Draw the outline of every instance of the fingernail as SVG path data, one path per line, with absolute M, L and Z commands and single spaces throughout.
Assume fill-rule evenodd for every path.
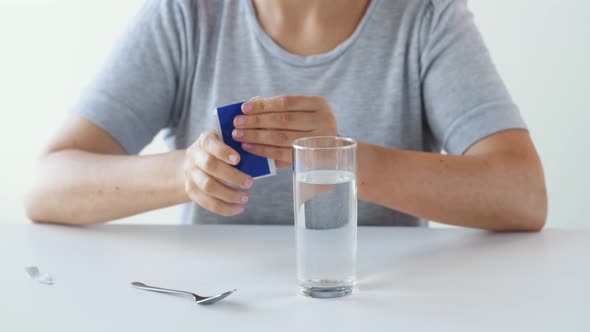
M 235 164 L 237 162 L 238 158 L 238 156 L 233 154 L 232 153 L 229 157 L 230 161 Z
M 247 189 L 248 188 L 252 187 L 253 183 L 253 180 L 252 179 L 248 179 L 244 181 L 244 185 Z
M 239 214 L 243 213 L 245 209 L 246 208 L 242 207 L 238 209 L 237 212 Z
M 235 118 L 235 125 L 239 126 L 244 124 L 245 122 L 245 118 L 240 116 L 239 116 Z
M 244 132 L 240 130 L 234 130 L 234 135 L 236 138 L 240 138 L 244 136 Z
M 247 101 L 252 101 L 256 99 L 260 98 L 260 96 L 255 96 L 251 98 Z
M 244 196 L 241 198 L 241 202 L 244 204 L 248 202 L 249 198 L 248 196 Z
M 247 143 L 243 143 L 242 146 L 244 149 L 251 149 L 253 146 L 251 144 Z
M 252 104 L 248 102 L 242 105 L 242 109 L 244 113 L 247 113 L 251 111 L 252 109 Z

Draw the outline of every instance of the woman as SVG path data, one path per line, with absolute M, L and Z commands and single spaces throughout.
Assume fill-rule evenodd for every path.
M 149 0 L 93 84 L 82 98 L 71 118 L 52 141 L 40 162 L 37 179 L 26 200 L 27 215 L 34 221 L 74 224 L 98 223 L 185 202 L 183 223 L 292 223 L 291 155 L 290 144 L 295 138 L 323 135 L 347 135 L 360 140 L 358 155 L 359 224 L 396 225 L 420 225 L 425 218 L 455 225 L 493 230 L 541 230 L 546 220 L 547 202 L 542 166 L 522 119 L 500 79 L 463 0 L 253 0 L 231 1 Z M 216 126 L 212 108 L 248 99 L 259 95 L 242 106 L 245 116 L 236 118 L 234 136 L 248 152 L 275 159 L 280 169 L 276 177 L 255 180 L 231 167 L 239 162 L 239 156 L 210 130 Z M 162 129 L 166 130 L 172 152 L 150 156 L 135 155 Z

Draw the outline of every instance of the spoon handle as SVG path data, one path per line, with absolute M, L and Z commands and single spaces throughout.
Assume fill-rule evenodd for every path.
M 151 286 L 149 286 L 139 282 L 134 282 L 133 281 L 132 286 L 138 289 L 163 293 L 181 295 L 188 296 L 192 297 L 196 299 L 197 298 L 196 294 L 191 293 L 189 292 L 178 290 L 169 289 Z

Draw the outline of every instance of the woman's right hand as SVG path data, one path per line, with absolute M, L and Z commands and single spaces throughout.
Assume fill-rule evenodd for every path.
M 223 216 L 233 216 L 242 213 L 248 200 L 248 194 L 245 190 L 252 188 L 254 178 L 232 167 L 240 162 L 240 157 L 238 153 L 219 139 L 218 134 L 214 131 L 208 131 L 201 134 L 195 143 L 186 150 L 184 165 L 185 183 L 185 190 L 190 199 L 204 208 L 210 211 Z M 239 190 L 230 187 L 224 183 L 231 184 L 244 190 Z

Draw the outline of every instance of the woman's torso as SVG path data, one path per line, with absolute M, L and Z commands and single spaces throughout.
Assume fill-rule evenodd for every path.
M 336 116 L 340 133 L 371 144 L 416 151 L 439 151 L 439 144 L 433 140 L 423 115 L 420 76 L 420 22 L 426 10 L 425 1 L 407 1 L 373 0 L 354 34 L 334 50 L 317 56 L 303 57 L 288 53 L 276 45 L 258 25 L 250 1 L 197 1 L 191 17 L 187 19 L 188 36 L 184 42 L 185 70 L 180 78 L 179 93 L 180 112 L 176 115 L 175 126 L 169 133 L 170 144 L 176 148 L 184 148 L 192 144 L 201 132 L 215 128 L 215 118 L 212 110 L 216 107 L 246 100 L 254 96 L 295 95 L 320 95 L 329 101 Z M 290 169 L 279 169 L 277 176 L 257 180 L 250 194 L 250 200 L 244 213 L 228 219 L 217 216 L 194 204 L 185 204 L 183 222 L 190 223 L 293 224 L 292 174 Z M 358 205 L 358 224 L 385 225 L 418 225 L 423 223 L 417 218 L 362 201 Z

